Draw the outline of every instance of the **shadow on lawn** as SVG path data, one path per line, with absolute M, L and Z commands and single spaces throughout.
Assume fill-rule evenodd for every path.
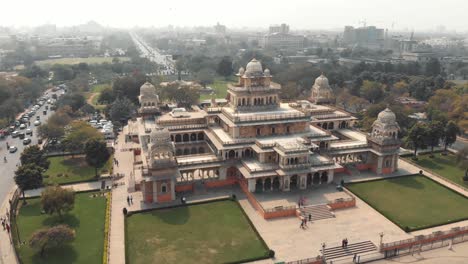
M 49 249 L 45 249 L 43 257 L 40 254 L 40 250 L 36 250 L 38 251 L 32 256 L 32 264 L 48 264 L 71 263 L 75 263 L 78 257 L 76 250 L 70 245 L 66 245 L 61 247 Z
M 61 219 L 58 215 L 55 215 L 47 218 L 43 220 L 42 224 L 45 226 L 49 226 L 51 227 L 60 224 L 65 224 L 72 228 L 76 229 L 76 228 L 80 226 L 80 220 L 74 215 L 68 214 L 64 214 Z
M 160 219 L 164 222 L 171 225 L 184 225 L 189 220 L 190 216 L 190 211 L 188 207 L 189 206 L 183 206 L 181 207 L 173 208 L 158 210 L 152 212 L 151 215 Z
M 408 177 L 404 180 L 402 181 L 397 178 L 394 182 L 393 180 L 392 183 L 398 185 L 403 186 L 408 188 L 417 189 L 422 189 L 424 188 L 424 184 L 423 184 L 418 181 L 417 182 L 417 177 L 421 177 L 419 176 L 415 176 L 413 177 Z

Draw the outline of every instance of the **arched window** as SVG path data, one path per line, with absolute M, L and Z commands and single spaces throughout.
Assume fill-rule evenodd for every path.
M 334 129 L 334 123 L 332 122 L 331 121 L 328 125 L 328 128 L 331 129 L 329 130 Z
M 286 126 L 286 133 L 290 133 L 290 127 L 288 126 Z
M 242 98 L 242 105 L 245 105 L 245 98 Z
M 261 135 L 261 128 L 257 128 L 256 131 L 256 135 L 259 136 Z
M 275 128 L 276 127 L 271 127 L 271 134 L 275 134 L 276 133 Z
M 161 185 L 161 193 L 166 193 L 167 191 L 167 186 L 165 183 Z

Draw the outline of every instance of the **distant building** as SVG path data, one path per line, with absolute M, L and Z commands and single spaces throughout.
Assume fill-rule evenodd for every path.
M 36 50 L 37 54 L 41 56 L 54 57 L 86 57 L 95 55 L 99 53 L 100 44 L 101 42 L 99 38 L 93 38 L 85 37 L 81 38 L 75 37 L 69 37 L 65 38 L 55 38 L 41 39 L 37 45 Z
M 226 26 L 224 25 L 219 24 L 219 21 L 214 27 L 214 29 L 215 33 L 221 35 L 225 35 L 226 31 Z
M 377 28 L 374 26 L 370 26 L 355 28 L 351 26 L 345 26 L 343 37 L 343 42 L 348 45 L 355 45 L 371 49 L 384 49 L 384 29 Z
M 294 50 L 300 50 L 304 48 L 305 37 L 301 35 L 294 35 L 289 33 L 289 26 L 285 24 L 282 24 L 278 26 L 270 26 L 268 34 L 263 36 L 261 40 L 261 46 L 266 49 Z

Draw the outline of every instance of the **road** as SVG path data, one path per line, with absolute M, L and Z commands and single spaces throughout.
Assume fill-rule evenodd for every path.
M 0 201 L 4 200 L 15 184 L 13 179 L 17 164 L 19 164 L 20 160 L 20 155 L 24 149 L 28 146 L 36 144 L 38 139 L 37 134 L 37 127 L 32 124 L 36 119 L 36 115 L 39 115 L 41 123 L 45 123 L 50 116 L 51 116 L 54 111 L 48 110 L 46 115 L 43 115 L 43 111 L 48 104 L 44 104 L 44 105 L 40 107 L 35 116 L 31 117 L 31 126 L 27 128 L 31 128 L 33 132 L 32 136 L 28 135 L 25 137 L 31 138 L 32 142 L 28 145 L 24 146 L 22 142 L 23 140 L 18 137 L 17 138 L 13 138 L 9 136 L 2 140 L 0 140 L 0 172 L 1 170 L 0 179 Z M 6 146 L 6 142 L 8 142 L 10 146 L 15 146 L 19 149 L 14 153 L 9 153 Z M 55 92 L 48 90 L 45 94 L 51 95 L 55 93 L 59 96 L 59 95 L 63 94 L 62 90 Z M 3 157 L 8 158 L 6 163 L 3 161 Z M 17 130 L 24 132 L 25 130 L 21 130 Z
M 135 33 L 131 32 L 130 34 L 137 48 L 141 54 L 141 57 L 144 57 L 153 62 L 161 66 L 161 69 L 157 71 L 159 75 L 171 75 L 175 74 L 175 62 L 172 60 L 171 55 L 163 55 L 157 48 L 153 48 L 150 46 L 141 38 Z

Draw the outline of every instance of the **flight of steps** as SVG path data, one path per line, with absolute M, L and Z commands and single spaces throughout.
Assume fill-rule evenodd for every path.
M 311 217 L 312 221 L 315 221 L 323 219 L 334 218 L 335 216 L 330 210 L 330 208 L 325 204 L 322 204 L 318 205 L 313 205 L 305 206 L 300 208 L 300 215 L 308 220 L 308 215 L 311 214 Z
M 355 254 L 360 254 L 377 250 L 377 247 L 370 241 L 365 241 L 361 242 L 350 244 L 345 248 L 343 248 L 340 246 L 329 248 L 325 248 L 324 252 L 324 256 L 326 260 L 328 260 L 340 258 L 345 257 L 352 256 Z

